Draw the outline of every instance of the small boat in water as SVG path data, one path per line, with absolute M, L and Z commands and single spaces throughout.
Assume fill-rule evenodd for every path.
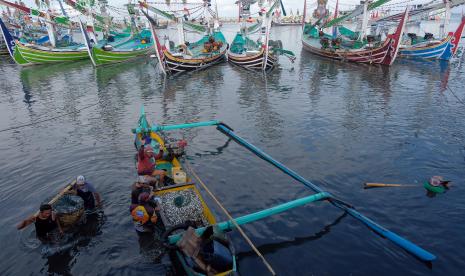
M 274 68 L 277 64 L 279 55 L 285 55 L 293 61 L 295 59 L 295 55 L 290 51 L 282 49 L 282 41 L 274 41 L 270 40 L 271 17 L 280 2 L 278 1 L 265 1 L 265 2 L 258 4 L 262 12 L 262 21 L 248 27 L 246 24 L 247 20 L 242 20 L 241 28 L 234 38 L 228 51 L 228 61 L 235 65 L 248 69 L 268 71 Z M 240 9 L 240 18 L 246 18 L 250 17 L 250 3 L 246 1 L 239 5 Z M 258 31 L 259 29 L 261 32 L 258 41 L 252 40 L 249 36 Z
M 439 40 L 435 40 L 415 41 L 416 35 L 410 33 L 411 45 L 401 45 L 399 52 L 399 58 L 422 59 L 433 59 L 450 60 L 457 52 L 465 24 L 465 17 L 462 17 L 461 21 L 455 32 L 449 32 L 443 39 Z
M 219 30 L 220 26 L 217 18 L 214 19 L 213 27 L 208 24 L 205 26 L 185 21 L 185 15 L 162 11 L 145 3 L 140 1 L 141 6 L 176 23 L 178 35 L 178 45 L 175 45 L 174 42 L 166 40 L 163 46 L 160 41 L 157 32 L 155 19 L 142 9 L 141 10 L 150 22 L 154 44 L 155 52 L 162 72 L 166 75 L 175 75 L 190 71 L 202 70 L 226 60 L 226 54 L 228 45 L 222 32 Z M 203 37 L 197 41 L 193 42 L 187 42 L 184 33 L 185 29 L 198 33 L 202 33 Z
M 93 44 L 86 31 L 81 21 L 81 30 L 83 34 L 87 52 L 94 66 L 97 66 L 123 62 L 142 56 L 146 55 L 153 51 L 150 31 L 144 30 L 137 35 L 129 39 L 120 42 L 108 43 L 110 42 L 104 43 Z
M 174 179 L 174 183 L 170 184 L 152 192 L 158 203 L 160 223 L 156 225 L 164 232 L 163 237 L 182 232 L 186 235 L 174 245 L 169 247 L 170 251 L 170 256 L 174 264 L 182 268 L 187 275 L 228 275 L 236 271 L 236 259 L 234 249 L 226 233 L 213 226 L 216 222 L 214 215 L 204 200 L 192 179 L 183 171 L 182 165 L 175 155 L 161 160 L 156 160 L 156 169 L 165 170 L 168 178 Z M 146 119 L 144 110 L 142 109 L 138 126 L 135 130 L 135 146 L 139 150 L 143 140 L 150 136 L 152 149 L 157 149 L 161 146 L 166 149 L 165 143 L 160 133 L 152 130 L 151 126 Z M 201 228 L 210 227 L 203 235 L 198 235 L 194 232 L 194 228 Z
M 106 40 L 96 43 L 89 37 L 89 34 L 87 29 L 81 21 L 80 23 L 80 27 L 89 56 L 94 66 L 98 66 L 103 65 L 128 61 L 138 57 L 145 56 L 154 51 L 152 47 L 153 44 L 150 30 L 140 30 L 136 23 L 136 10 L 134 4 L 128 4 L 127 7 L 131 20 L 131 26 L 130 28 L 131 32 L 130 36 L 122 40 L 115 40 L 114 36 L 109 36 Z M 92 29 L 92 37 L 96 37 Z

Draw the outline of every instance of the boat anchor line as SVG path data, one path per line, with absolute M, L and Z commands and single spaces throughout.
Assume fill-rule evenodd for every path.
M 398 246 L 402 248 L 420 260 L 426 262 L 430 262 L 436 259 L 436 256 L 408 240 L 387 229 L 361 214 L 352 207 L 352 206 L 334 198 L 334 196 L 329 193 L 322 190 L 322 189 L 284 165 L 279 162 L 255 146 L 251 144 L 244 139 L 235 134 L 233 130 L 222 122 L 214 120 L 215 121 L 200 122 L 177 125 L 161 126 L 153 126 L 149 129 L 137 128 L 132 131 L 137 133 L 151 131 L 158 131 L 180 129 L 207 126 L 216 126 L 218 130 L 262 159 L 268 162 L 301 183 L 319 194 L 323 193 L 328 195 L 328 201 L 337 207 L 345 211 L 363 223 L 372 230 L 381 236 L 389 240 Z

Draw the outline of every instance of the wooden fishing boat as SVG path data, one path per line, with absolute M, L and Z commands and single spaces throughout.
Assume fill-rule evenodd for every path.
M 154 45 L 160 67 L 165 74 L 170 75 L 175 75 L 177 74 L 191 71 L 202 70 L 219 63 L 225 61 L 226 57 L 227 45 L 225 38 L 221 32 L 215 32 L 210 35 L 206 35 L 199 40 L 187 46 L 181 46 L 170 48 L 161 45 L 157 35 L 156 31 L 152 26 L 152 32 L 155 39 Z M 210 51 L 204 51 L 205 45 L 211 41 L 218 43 L 219 47 Z M 184 48 L 187 53 L 180 53 L 179 50 Z
M 14 50 L 15 53 L 14 58 L 17 63 L 21 65 L 46 64 L 50 63 L 67 62 L 71 62 L 88 59 L 87 51 L 81 46 L 74 46 L 62 48 L 56 48 L 41 46 L 30 44 L 24 44 L 16 40 L 16 44 Z
M 166 171 L 168 177 L 175 179 L 175 183 L 162 187 L 158 190 L 154 191 L 153 195 L 158 199 L 159 217 L 162 223 L 157 223 L 157 227 L 161 227 L 165 237 L 171 234 L 188 229 L 188 225 L 198 228 L 216 225 L 215 217 L 205 202 L 195 184 L 185 173 L 179 160 L 174 155 L 170 161 L 164 160 L 156 160 L 157 169 L 162 169 Z M 236 271 L 236 259 L 234 249 L 226 234 L 217 232 L 208 238 L 213 242 L 222 249 L 227 251 L 226 256 L 222 255 L 228 259 L 228 264 L 221 269 L 210 269 L 211 263 L 200 255 L 189 255 L 182 242 L 171 248 L 170 255 L 174 263 L 179 264 L 187 275 L 228 275 Z M 132 131 L 135 132 L 135 145 L 138 149 L 141 144 L 141 140 L 149 136 L 151 139 L 151 146 L 156 150 L 160 145 L 166 148 L 165 143 L 159 132 L 153 131 L 151 126 L 146 119 L 144 110 L 142 109 L 138 127 Z M 204 250 L 205 246 L 196 249 Z M 200 238 L 194 235 L 194 239 Z
M 278 60 L 276 56 L 272 52 L 264 50 L 264 47 L 259 47 L 258 50 L 237 50 L 237 48 L 231 48 L 235 50 L 228 50 L 228 61 L 235 65 L 243 67 L 247 69 L 260 70 L 268 71 L 274 68 Z M 239 40 L 243 39 L 241 35 L 237 34 L 232 43 L 230 47 L 235 47 L 240 44 Z
M 400 39 L 404 31 L 407 14 L 407 10 L 400 21 L 394 33 L 389 35 L 381 45 L 372 47 L 366 46 L 361 49 L 354 49 L 342 47 L 340 43 L 333 43 L 330 39 L 326 37 L 313 25 L 305 24 L 302 36 L 302 43 L 304 49 L 314 54 L 332 59 L 352 62 L 374 64 L 390 65 L 395 61 L 400 45 Z
M 261 3 L 260 9 L 262 12 L 262 22 L 260 22 L 247 28 L 245 19 L 242 21 L 241 30 L 236 35 L 228 51 L 228 60 L 233 64 L 247 69 L 268 71 L 274 68 L 277 63 L 279 55 L 285 55 L 293 61 L 295 59 L 295 55 L 290 51 L 282 49 L 282 41 L 270 41 L 271 16 L 281 1 L 277 1 L 269 1 L 265 3 Z M 239 4 L 241 18 L 248 18 L 250 15 L 250 2 L 243 2 Z M 257 42 L 249 38 L 248 36 L 261 29 L 260 39 Z
M 42 64 L 64 62 L 71 62 L 85 59 L 89 59 L 85 48 L 79 45 L 59 48 L 48 47 L 44 46 L 20 42 L 13 38 L 3 21 L 0 18 L 0 27 L 9 53 L 16 63 L 20 65 L 25 65 Z
M 162 72 L 166 75 L 175 75 L 190 71 L 202 70 L 219 63 L 225 61 L 228 46 L 225 37 L 219 29 L 219 25 L 216 21 L 214 29 L 210 30 L 203 26 L 188 22 L 184 22 L 184 16 L 177 16 L 157 9 L 148 5 L 144 2 L 139 2 L 141 6 L 161 15 L 166 17 L 167 19 L 175 21 L 177 24 L 179 39 L 178 45 L 176 47 L 173 42 L 166 41 L 165 46 L 161 44 L 155 27 L 156 21 L 142 9 L 141 10 L 148 19 L 150 23 L 156 56 L 159 62 L 159 66 Z M 188 28 L 196 32 L 204 33 L 204 36 L 198 41 L 190 43 L 185 41 L 184 32 L 184 28 Z
M 434 59 L 449 60 L 456 54 L 461 38 L 464 29 L 465 23 L 465 17 L 462 17 L 461 21 L 455 32 L 449 32 L 448 35 L 439 41 L 433 41 L 435 42 L 427 41 L 420 43 L 414 44 L 409 46 L 401 45 L 399 52 L 399 58 L 422 59 Z
M 104 65 L 123 62 L 142 56 L 146 56 L 151 53 L 153 53 L 153 45 L 150 31 L 142 31 L 137 37 L 133 37 L 119 43 L 103 43 L 93 44 L 90 39 L 84 26 L 81 21 L 81 31 L 85 39 L 84 40 L 88 54 L 94 66 Z
M 168 125 L 164 126 L 160 125 L 150 127 L 148 124 L 139 124 L 139 128 L 132 130 L 136 133 L 168 131 L 178 129 L 183 129 L 200 127 L 213 126 L 222 133 L 260 158 L 269 163 L 279 170 L 305 186 L 315 192 L 313 195 L 287 202 L 286 203 L 237 218 L 222 222 L 217 223 L 216 226 L 221 230 L 228 231 L 238 227 L 241 225 L 255 221 L 311 202 L 324 200 L 346 212 L 354 218 L 362 223 L 379 235 L 389 240 L 422 261 L 429 263 L 436 259 L 436 256 L 415 244 L 380 225 L 365 216 L 358 211 L 350 204 L 325 191 L 275 159 L 260 149 L 238 135 L 227 125 L 219 121 L 213 121 L 189 123 L 176 125 Z M 177 233 L 169 236 L 167 240 L 169 244 L 176 244 L 186 233 Z M 206 230 L 205 227 L 195 228 L 195 233 L 200 236 Z

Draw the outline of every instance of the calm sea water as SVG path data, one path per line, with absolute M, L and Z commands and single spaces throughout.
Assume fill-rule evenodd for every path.
M 42 274 L 105 275 L 165 274 L 164 265 L 153 261 L 151 254 L 141 250 L 128 213 L 130 186 L 135 179 L 133 138 L 130 129 L 136 125 L 140 107 L 144 105 L 149 119 L 162 125 L 216 119 L 226 122 L 239 134 L 316 184 L 356 206 L 362 213 L 437 255 L 438 259 L 430 268 L 388 241 L 381 238 L 359 222 L 328 203 L 311 204 L 243 227 L 279 275 L 462 275 L 465 268 L 465 222 L 465 208 L 463 180 L 465 175 L 465 67 L 463 58 L 452 63 L 397 61 L 391 68 L 334 62 L 301 51 L 300 28 L 274 28 L 274 35 L 298 55 L 294 64 L 281 57 L 281 67 L 266 75 L 245 71 L 225 63 L 204 71 L 164 80 L 145 60 L 96 69 L 88 62 L 22 68 L 5 59 L 0 60 L 0 130 L 31 123 L 30 126 L 0 132 L 0 245 L 0 275 L 38 275 Z M 186 139 L 189 143 L 187 154 L 195 170 L 233 215 L 238 216 L 312 194 L 309 190 L 225 137 L 212 127 L 170 132 L 169 137 Z M 84 232 L 71 250 L 54 257 L 42 257 L 29 229 L 18 233 L 14 225 L 35 211 L 40 203 L 53 195 L 77 174 L 84 174 L 99 190 L 104 200 L 104 216 L 96 218 L 91 230 Z M 363 182 L 407 183 L 420 185 L 432 175 L 441 175 L 455 183 L 448 193 L 430 199 L 422 187 L 362 190 Z M 268 274 L 265 267 L 240 236 L 233 232 L 232 237 L 238 253 L 240 273 L 244 275 Z M 220 220 L 226 218 L 211 200 L 207 199 Z M 225 33 L 230 40 L 234 34 L 234 28 L 226 28 Z

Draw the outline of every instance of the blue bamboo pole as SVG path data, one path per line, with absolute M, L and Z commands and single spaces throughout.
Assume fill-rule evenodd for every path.
M 337 207 L 349 213 L 353 217 L 362 222 L 371 229 L 380 235 L 390 240 L 399 246 L 423 261 L 432 261 L 436 259 L 436 256 L 413 243 L 376 223 L 363 215 L 351 207 L 336 200 L 330 198 L 329 201 Z M 274 159 L 272 157 L 234 133 L 233 131 L 221 124 L 219 124 L 216 128 L 231 138 L 239 144 L 243 146 L 261 158 L 270 163 L 285 173 L 314 191 L 318 193 L 325 192 L 320 188 Z
M 284 203 L 270 208 L 266 209 L 234 219 L 237 225 L 242 225 L 263 219 L 270 216 L 281 213 L 288 210 L 319 200 L 328 199 L 330 195 L 324 191 L 323 193 L 319 193 L 295 200 Z M 235 224 L 230 220 L 216 224 L 220 230 L 224 231 L 228 231 L 235 228 Z M 181 238 L 182 234 L 171 235 L 168 239 L 170 244 L 174 244 Z M 202 227 L 195 230 L 198 236 L 202 235 L 207 227 Z
M 221 122 L 214 120 L 210 121 L 198 122 L 192 123 L 180 124 L 176 125 L 156 126 L 154 125 L 150 127 L 144 127 L 140 126 L 137 128 L 132 130 L 133 133 L 150 132 L 168 131 L 172 130 L 190 128 L 209 126 L 217 125 Z

